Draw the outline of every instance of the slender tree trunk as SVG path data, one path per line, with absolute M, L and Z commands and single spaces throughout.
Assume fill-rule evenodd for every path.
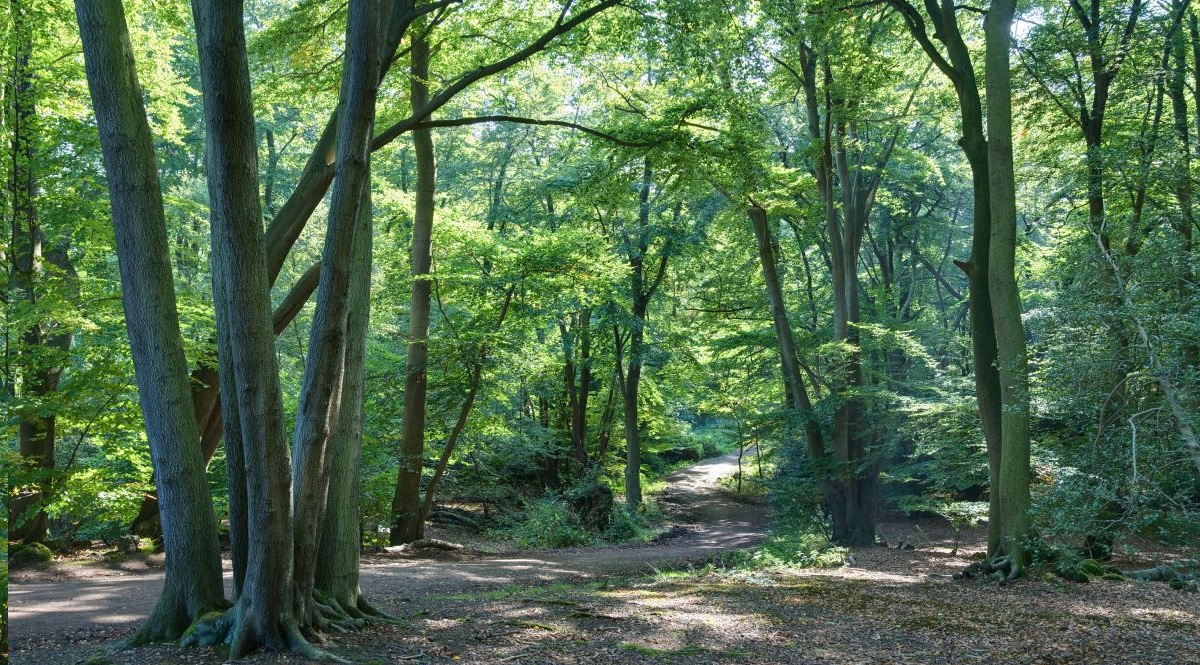
M 656 272 L 652 277 L 646 274 L 645 260 L 649 251 L 650 195 L 653 174 L 650 159 L 645 157 L 639 200 L 639 211 L 635 238 L 628 244 L 628 259 L 631 270 L 631 292 L 633 321 L 630 327 L 628 367 L 621 382 L 624 410 L 624 431 L 626 442 L 626 463 L 625 474 L 626 502 L 631 510 L 641 505 L 642 495 L 640 478 L 641 446 L 638 400 L 643 362 L 645 329 L 649 302 L 664 276 L 669 254 L 668 247 L 661 248 Z
M 954 84 L 959 104 L 962 137 L 958 140 L 971 169 L 973 198 L 973 230 L 971 255 L 968 262 L 955 261 L 967 276 L 973 366 L 978 410 L 989 459 L 989 510 L 991 515 L 999 515 L 998 493 L 1001 452 L 1001 405 L 995 328 L 987 279 L 990 259 L 991 219 L 987 140 L 984 133 L 983 110 L 978 81 L 968 48 L 959 29 L 957 18 L 958 6 L 949 0 L 925 1 L 925 9 L 937 28 L 933 36 L 945 45 L 946 57 L 937 49 L 926 30 L 924 19 L 915 7 L 902 0 L 890 0 L 905 17 L 911 33 L 932 61 Z M 995 552 L 999 542 L 999 520 L 993 519 L 989 521 L 989 552 Z
M 1026 348 L 1019 291 L 1015 276 L 1016 212 L 1012 133 L 1010 53 L 1011 47 L 1011 28 L 1016 0 L 993 0 L 985 25 L 988 158 L 992 230 L 988 272 L 988 282 L 996 331 L 1001 402 L 1001 459 L 998 483 L 991 491 L 998 493 L 998 513 L 1000 543 L 993 556 L 1010 556 L 1012 561 L 1010 577 L 1018 576 L 1026 564 L 1025 539 L 1028 531 L 1030 498 L 1030 465 L 1029 402 Z
M 575 324 L 570 330 L 565 323 L 560 322 L 560 335 L 562 339 L 564 355 L 564 377 L 567 396 L 573 459 L 580 469 L 585 468 L 588 462 L 587 443 L 587 407 L 590 393 L 591 373 L 591 346 L 590 327 L 591 309 L 585 308 L 573 316 Z M 578 366 L 575 361 L 576 351 L 575 342 L 578 342 Z
M 56 287 L 46 274 L 45 264 L 49 263 L 62 273 L 61 287 L 74 292 L 75 272 L 63 246 L 44 249 L 45 239 L 38 220 L 36 158 L 37 153 L 36 92 L 30 61 L 32 54 L 32 29 L 28 10 L 16 2 L 12 25 L 15 47 L 11 87 L 12 150 L 9 190 L 12 201 L 12 237 L 13 267 L 11 289 L 40 315 L 20 333 L 19 366 L 24 378 L 21 392 L 38 402 L 47 401 L 56 393 L 73 337 L 72 333 L 50 319 L 50 312 L 40 311 L 42 295 Z M 9 500 L 9 540 L 25 543 L 44 542 L 49 538 L 48 519 L 43 506 L 52 498 L 57 416 L 41 407 L 22 412 L 18 428 L 20 463 L 35 476 L 32 485 L 18 490 Z
M 610 446 L 613 422 L 615 414 L 615 397 L 617 390 L 619 373 L 614 372 L 609 388 L 604 408 L 602 412 L 597 434 L 597 451 L 595 459 L 595 464 L 602 469 L 607 458 Z
M 430 316 L 431 286 L 431 243 L 436 185 L 436 160 L 431 129 L 417 129 L 412 131 L 417 175 L 412 247 L 412 275 L 409 346 L 406 360 L 401 452 L 396 489 L 392 504 L 394 524 L 388 541 L 394 545 L 411 542 L 423 537 L 423 524 L 420 519 L 420 487 L 424 448 L 425 413 L 427 392 L 427 345 Z M 422 36 L 414 36 L 411 53 L 411 99 L 414 113 L 420 113 L 428 102 L 429 45 Z
M 88 82 L 95 111 L 109 187 L 127 327 L 148 440 L 157 480 L 167 564 L 163 593 L 151 615 L 132 641 L 177 640 L 192 622 L 206 612 L 225 607 L 217 535 L 195 419 L 186 415 L 190 397 L 187 366 L 180 336 L 166 227 L 152 140 L 138 84 L 127 27 L 120 0 L 79 0 L 76 5 Z
M 315 589 L 329 600 L 334 610 L 344 613 L 352 620 L 381 615 L 365 600 L 359 584 L 360 518 L 359 510 L 363 407 L 365 372 L 365 357 L 369 318 L 372 254 L 372 210 L 369 186 L 364 186 L 359 211 L 359 225 L 356 235 L 349 296 L 342 397 L 336 426 L 330 441 L 332 456 L 328 496 L 316 560 Z
M 427 485 L 420 512 L 420 521 L 422 525 L 431 511 L 439 484 L 446 470 L 457 443 L 465 429 L 481 385 L 483 369 L 488 359 L 490 347 L 486 344 L 481 347 L 470 376 L 468 392 L 460 409 L 459 415 L 448 437 L 432 477 Z M 498 333 L 506 318 L 511 304 L 516 292 L 516 286 L 509 288 L 502 305 L 493 333 Z
M 747 210 L 757 239 L 760 260 L 778 342 L 785 384 L 785 393 L 790 401 L 788 405 L 803 421 L 809 453 L 817 467 L 828 464 L 826 447 L 819 423 L 814 415 L 811 401 L 801 373 L 799 360 L 782 290 L 778 277 L 778 270 L 766 211 L 758 206 L 752 206 Z M 818 484 L 824 502 L 828 505 L 836 499 L 836 490 L 824 475 L 818 477 Z
M 364 188 L 369 188 L 369 143 L 372 135 L 380 66 L 380 2 L 365 0 L 352 6 L 346 37 L 346 67 L 343 74 L 338 116 L 336 176 L 334 180 L 315 313 L 309 341 L 293 447 L 292 495 L 296 593 L 294 614 L 304 627 L 316 624 L 317 616 L 312 600 L 318 541 L 328 495 L 332 451 L 328 441 L 338 422 L 343 393 L 351 392 L 344 383 L 344 362 L 346 358 L 348 302 L 360 206 Z

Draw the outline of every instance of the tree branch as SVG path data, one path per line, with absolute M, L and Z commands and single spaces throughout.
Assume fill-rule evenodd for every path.
M 587 134 L 624 147 L 652 147 L 657 143 L 645 141 L 630 141 L 599 130 L 572 122 L 552 119 L 539 119 L 503 114 L 448 119 L 424 120 L 414 125 L 413 129 L 449 127 L 457 127 L 497 122 L 529 125 L 562 127 L 577 130 Z

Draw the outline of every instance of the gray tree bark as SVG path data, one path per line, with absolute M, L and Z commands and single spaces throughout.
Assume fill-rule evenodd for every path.
M 206 158 L 212 230 L 212 268 L 218 335 L 222 408 L 229 469 L 231 506 L 231 534 L 235 566 L 239 571 L 230 641 L 230 656 L 234 659 L 262 646 L 274 649 L 295 648 L 302 645 L 289 602 L 293 595 L 288 489 L 288 462 L 272 318 L 258 190 L 257 152 L 241 1 L 214 5 L 197 0 L 193 5 L 198 42 L 206 128 Z
M 314 319 L 310 335 L 293 448 L 294 459 L 292 489 L 296 592 L 294 600 L 296 617 L 305 627 L 317 621 L 312 599 L 318 542 L 328 494 L 332 447 L 328 445 L 331 432 L 337 428 L 343 385 L 349 292 L 359 214 L 364 188 L 369 186 L 369 145 L 373 130 L 380 66 L 380 3 L 366 0 L 351 5 L 346 38 L 346 64 L 343 74 L 338 115 L 336 176 L 334 181 Z
M 342 393 L 336 427 L 330 437 L 331 460 L 328 495 L 316 559 L 315 589 L 329 599 L 335 612 L 343 612 L 351 622 L 379 614 L 364 598 L 359 584 L 360 520 L 359 510 L 361 453 L 366 344 L 369 319 L 372 255 L 372 210 L 369 186 L 363 186 L 347 304 L 346 344 L 344 353 Z
M 1030 504 L 1030 460 L 1028 370 L 1021 304 L 1015 274 L 1016 212 L 1012 133 L 1010 53 L 1011 45 L 1011 26 L 1015 9 L 1015 0 L 993 0 L 985 24 L 988 164 L 990 195 L 991 230 L 988 281 L 996 332 L 1001 405 L 1001 455 L 998 483 L 991 491 L 997 492 L 998 515 L 991 516 L 999 521 L 999 544 L 992 557 L 1011 557 L 1010 577 L 1018 577 L 1026 563 L 1025 540 L 1029 524 L 1028 511 Z
M 163 537 L 167 560 L 164 589 L 152 614 L 131 641 L 177 640 L 195 619 L 207 612 L 225 607 L 215 520 L 201 456 L 196 421 L 191 416 L 187 366 L 180 335 L 164 214 L 152 139 L 136 74 L 128 30 L 120 0 L 77 0 L 76 5 L 86 69 L 108 179 L 127 327 L 163 517 Z

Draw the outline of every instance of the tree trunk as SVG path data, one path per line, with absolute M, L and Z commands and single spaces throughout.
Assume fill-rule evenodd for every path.
M 219 385 L 219 371 L 201 362 L 192 371 L 190 379 L 192 390 L 192 405 L 201 434 L 201 451 L 206 468 L 222 441 L 223 419 Z M 302 275 L 288 292 L 273 314 L 272 325 L 275 336 L 281 334 L 300 312 L 317 286 L 321 264 L 317 261 Z M 146 494 L 137 515 L 129 527 L 129 533 L 156 538 L 162 536 L 156 495 Z
M 998 484 L 991 490 L 997 494 L 999 514 L 990 516 L 999 522 L 999 544 L 992 557 L 1011 557 L 1011 577 L 1019 576 L 1026 563 L 1025 540 L 1029 526 L 1028 511 L 1030 504 L 1030 469 L 1029 402 L 1026 348 L 1019 291 L 1015 276 L 1016 213 L 1012 134 L 1010 53 L 1012 22 L 1016 0 L 993 0 L 985 26 L 988 159 L 991 223 L 988 281 L 996 332 L 1001 405 L 1001 455 Z
M 747 210 L 757 239 L 759 255 L 779 348 L 785 384 L 785 393 L 789 401 L 788 405 L 803 421 L 809 454 L 818 468 L 828 463 L 826 447 L 819 423 L 815 416 L 810 398 L 801 373 L 799 360 L 782 290 L 778 276 L 778 271 L 766 210 L 757 206 L 752 206 Z M 837 497 L 835 488 L 825 474 L 819 474 L 817 482 L 824 502 L 829 506 Z
M 282 403 L 276 362 L 269 282 L 259 203 L 257 153 L 241 2 L 227 3 L 219 7 L 197 0 L 193 5 L 199 51 L 206 132 L 206 163 L 210 200 L 214 302 L 217 316 L 222 408 L 230 483 L 231 509 L 230 518 L 235 570 L 239 569 L 236 606 L 231 612 L 230 657 L 236 659 L 258 648 L 310 650 L 300 634 L 292 611 L 293 587 L 292 530 L 288 492 L 289 474 Z
M 834 542 L 847 545 L 874 545 L 878 503 L 877 463 L 864 467 L 868 443 L 862 402 L 856 395 L 863 382 L 857 325 L 860 317 L 858 263 L 864 232 L 882 172 L 899 133 L 894 133 L 877 158 L 873 176 L 862 178 L 858 173 L 866 154 L 858 154 L 859 164 L 851 166 L 848 146 L 860 142 L 843 122 L 836 119 L 841 102 L 831 91 L 834 79 L 832 70 L 821 54 L 803 44 L 800 53 L 809 135 L 815 144 L 821 146 L 814 165 L 825 216 L 825 228 L 828 235 L 833 296 L 833 341 L 846 343 L 848 351 L 835 385 L 849 395 L 834 414 L 832 462 L 836 467 L 817 470 L 838 480 L 830 480 L 835 489 L 828 504 L 832 519 Z M 818 96 L 817 71 L 823 74 L 823 94 Z M 835 189 L 835 179 L 840 189 L 840 197 Z
M 30 62 L 32 54 L 32 32 L 28 11 L 17 5 L 13 14 L 12 31 L 16 47 L 11 85 L 12 152 L 9 189 L 12 200 L 12 292 L 40 313 L 20 335 L 19 353 L 23 395 L 33 398 L 34 406 L 19 415 L 19 452 L 22 466 L 35 476 L 31 485 L 9 496 L 9 540 L 23 543 L 44 542 L 49 539 L 48 520 L 43 506 L 51 499 L 55 464 L 56 418 L 54 412 L 46 413 L 38 403 L 51 398 L 56 393 L 73 337 L 72 332 L 62 330 L 39 305 L 42 295 L 57 287 L 45 279 L 44 263 L 49 263 L 61 271 L 66 289 L 75 291 L 75 272 L 64 247 L 53 247 L 43 254 L 44 235 L 38 224 L 35 159 L 37 155 L 36 92 Z
M 126 321 L 140 399 L 157 480 L 164 529 L 163 536 L 167 560 L 164 589 L 152 614 L 132 641 L 176 640 L 198 616 L 225 606 L 216 529 L 195 420 L 185 414 L 190 397 L 187 366 L 180 336 L 165 220 L 151 136 L 136 75 L 129 35 L 120 0 L 77 0 L 76 5 L 89 88 L 91 92 L 109 186 Z
M 587 445 L 587 407 L 590 395 L 591 365 L 590 308 L 584 308 L 573 316 L 575 324 L 571 330 L 564 321 L 559 324 L 564 356 L 564 380 L 567 397 L 572 447 L 572 456 L 579 469 L 585 468 L 588 462 Z M 575 342 L 578 342 L 578 365 L 576 361 L 576 349 Z
M 621 383 L 624 411 L 624 431 L 626 443 L 626 457 L 625 480 L 627 507 L 634 509 L 641 505 L 642 495 L 640 478 L 641 446 L 638 410 L 638 399 L 643 366 L 644 336 L 649 303 L 664 275 L 669 256 L 668 247 L 661 248 L 656 273 L 648 278 L 646 272 L 645 261 L 649 252 L 650 216 L 650 196 L 653 174 L 650 159 L 645 157 L 639 199 L 639 209 L 636 236 L 631 243 L 627 237 L 629 265 L 631 269 L 631 292 L 633 321 L 630 327 L 630 342 L 628 364 Z
M 979 86 L 971 56 L 957 24 L 958 6 L 947 0 L 925 2 L 926 11 L 936 26 L 934 37 L 946 46 L 945 58 L 931 40 L 922 17 L 915 7 L 902 0 L 890 0 L 904 14 L 911 33 L 932 61 L 954 84 L 959 105 L 962 134 L 959 143 L 971 168 L 973 197 L 973 231 L 971 257 L 968 262 L 955 262 L 967 275 L 973 365 L 978 409 L 988 454 L 990 487 L 998 488 L 1001 453 L 1001 410 L 999 376 L 996 364 L 996 336 L 987 279 L 990 253 L 991 219 L 987 142 L 984 134 L 982 101 L 979 94 Z M 989 520 L 989 552 L 994 552 L 999 541 L 998 520 Z M 998 491 L 989 492 L 990 514 L 998 514 Z
M 366 600 L 359 585 L 360 521 L 359 506 L 365 359 L 369 317 L 372 255 L 372 211 L 369 186 L 364 186 L 359 211 L 359 226 L 355 235 L 355 246 L 349 294 L 342 397 L 336 425 L 329 444 L 332 451 L 328 496 L 316 560 L 315 589 L 329 599 L 334 610 L 344 612 L 351 620 L 380 615 Z
M 292 490 L 296 593 L 294 614 L 304 627 L 313 625 L 317 619 L 312 599 L 318 542 L 328 494 L 332 447 L 328 445 L 331 432 L 337 425 L 342 393 L 348 389 L 343 382 L 349 293 L 359 215 L 364 189 L 369 187 L 369 144 L 373 128 L 380 67 L 380 3 L 366 0 L 352 6 L 346 36 L 346 67 L 343 74 L 338 116 L 336 176 L 334 181 L 316 305 L 294 436 Z
M 423 538 L 423 524 L 420 519 L 420 487 L 424 448 L 424 431 L 427 390 L 427 345 L 430 317 L 431 283 L 431 243 L 436 185 L 436 159 L 431 129 L 413 130 L 414 149 L 417 175 L 412 247 L 412 275 L 409 346 L 406 360 L 401 452 L 396 489 L 392 504 L 394 524 L 388 541 L 394 546 Z M 428 102 L 429 45 L 422 36 L 414 36 L 411 52 L 411 99 L 414 113 L 420 113 Z

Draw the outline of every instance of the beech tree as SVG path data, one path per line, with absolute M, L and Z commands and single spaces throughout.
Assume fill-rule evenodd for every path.
M 180 337 L 166 227 L 152 139 L 137 79 L 121 0 L 81 1 L 76 4 L 89 86 L 100 135 L 111 200 L 126 319 L 150 451 L 154 461 L 163 527 L 163 545 L 169 561 L 164 588 L 154 611 L 133 642 L 177 639 L 198 618 L 225 607 L 215 521 L 194 418 L 180 416 L 180 408 L 190 403 L 187 366 Z

